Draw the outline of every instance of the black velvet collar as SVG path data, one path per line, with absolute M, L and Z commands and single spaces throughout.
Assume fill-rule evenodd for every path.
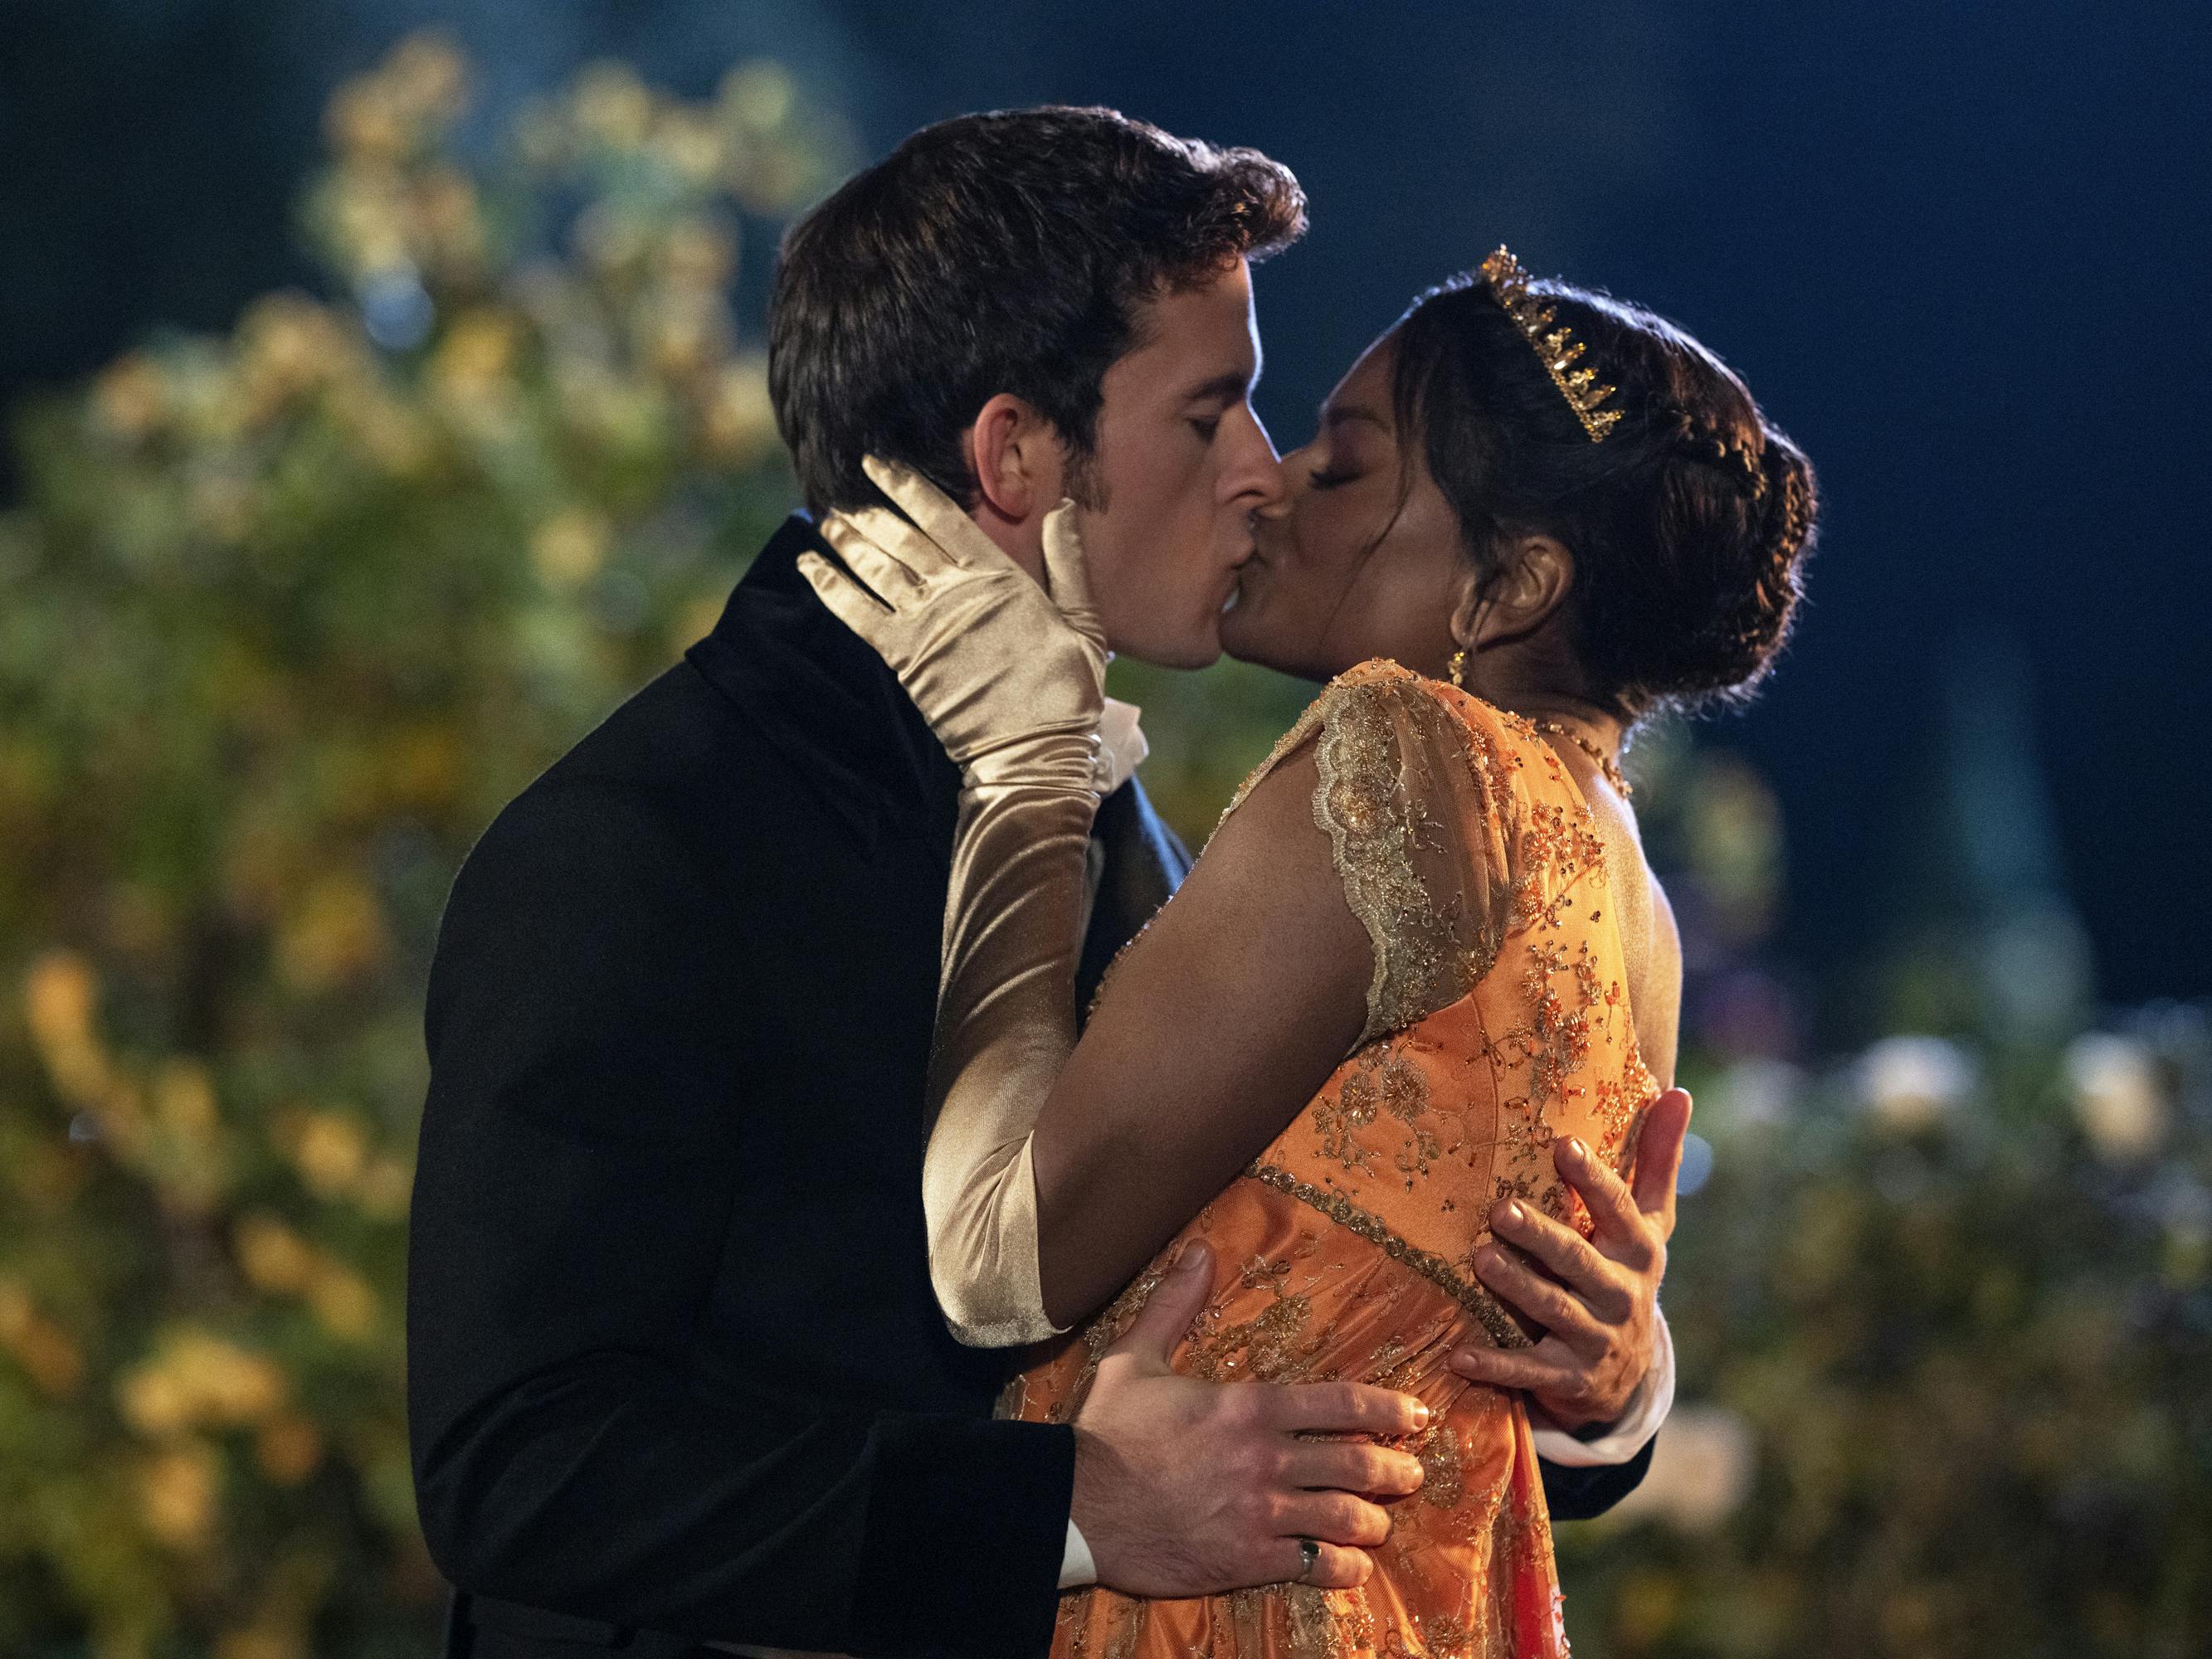
M 895 677 L 872 649 L 824 607 L 796 567 L 800 551 L 812 550 L 836 566 L 842 562 L 805 514 L 793 514 L 779 529 L 736 586 L 714 629 L 686 653 L 699 672 L 755 719 L 760 729 L 871 848 L 883 835 L 938 834 L 949 843 L 957 805 L 958 773 Z

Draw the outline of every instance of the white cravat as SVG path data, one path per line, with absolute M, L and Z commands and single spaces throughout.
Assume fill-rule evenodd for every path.
M 1100 719 L 1100 750 L 1095 763 L 1095 775 L 1102 799 L 1126 783 L 1149 753 L 1149 745 L 1139 723 L 1141 711 L 1138 707 L 1108 696 L 1104 701 Z

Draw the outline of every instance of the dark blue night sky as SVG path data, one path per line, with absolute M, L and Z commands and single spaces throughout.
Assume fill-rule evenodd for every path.
M 2100 992 L 2114 1001 L 2211 993 L 2212 880 L 2206 878 L 2207 576 L 2198 513 L 2211 432 L 2202 257 L 2212 182 L 2212 8 L 2172 3 L 2113 7 L 1322 4 L 1115 6 L 707 3 L 701 0 L 483 0 L 443 5 L 350 0 L 11 0 L 0 65 L 0 388 L 9 392 L 89 369 L 154 323 L 221 325 L 250 295 L 306 274 L 289 240 L 291 192 L 314 155 L 323 97 L 412 27 L 442 21 L 471 50 L 496 106 L 611 52 L 679 90 L 704 91 L 734 58 L 768 50 L 843 100 L 872 155 L 921 122 L 968 108 L 1054 100 L 1112 103 L 1180 132 L 1263 147 L 1297 169 L 1313 199 L 1312 236 L 1260 276 L 1269 368 L 1261 406 L 1280 442 L 1298 442 L 1328 384 L 1416 290 L 1506 240 L 1532 267 L 1610 288 L 1675 317 L 1729 358 L 1820 465 L 1829 504 L 1813 610 L 1764 702 L 1711 735 L 1749 755 L 1783 798 L 1792 870 L 1789 948 L 1806 959 L 1854 956 L 1911 912 L 1937 921 L 1959 902 L 1958 859 L 1919 842 L 1954 840 L 1986 880 L 2033 865 L 2065 886 L 2094 941 Z

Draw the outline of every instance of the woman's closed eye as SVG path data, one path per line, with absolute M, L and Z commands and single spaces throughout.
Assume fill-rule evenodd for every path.
M 1310 484 L 1314 489 L 1325 490 L 1353 482 L 1360 476 L 1357 471 L 1332 466 L 1315 468 L 1310 476 Z

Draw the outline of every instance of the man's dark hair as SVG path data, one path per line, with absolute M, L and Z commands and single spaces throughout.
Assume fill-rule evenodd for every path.
M 1107 108 L 1048 107 L 958 117 L 915 132 L 884 161 L 854 176 L 787 233 L 770 303 L 769 385 L 776 416 L 809 506 L 818 513 L 878 500 L 860 465 L 868 453 L 908 463 L 963 505 L 973 505 L 977 488 L 960 441 L 985 402 L 1002 392 L 1024 398 L 1068 444 L 1079 492 L 1094 449 L 1103 374 L 1138 344 L 1139 307 L 1157 296 L 1204 286 L 1236 258 L 1257 260 L 1294 242 L 1306 226 L 1304 193 L 1291 171 L 1258 152 L 1179 138 Z

